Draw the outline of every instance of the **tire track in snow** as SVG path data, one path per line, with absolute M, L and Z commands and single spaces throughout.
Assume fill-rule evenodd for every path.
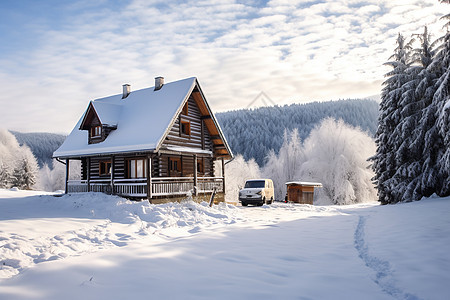
M 400 288 L 395 285 L 395 281 L 393 277 L 393 271 L 388 261 L 385 261 L 369 254 L 368 246 L 365 240 L 365 226 L 367 218 L 366 216 L 359 216 L 359 221 L 356 229 L 354 235 L 354 243 L 355 247 L 359 254 L 359 257 L 362 259 L 366 266 L 375 271 L 375 275 L 374 282 L 386 293 L 397 299 L 416 300 L 420 300 L 422 299 L 414 295 L 401 290 Z

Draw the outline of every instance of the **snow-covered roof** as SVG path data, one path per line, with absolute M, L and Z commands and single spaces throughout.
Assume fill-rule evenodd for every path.
M 95 100 L 91 102 L 102 124 L 117 126 L 117 130 L 113 130 L 103 142 L 88 145 L 88 131 L 79 129 L 85 115 L 83 115 L 65 141 L 54 153 L 53 157 L 73 157 L 87 155 L 141 151 L 149 151 L 157 149 L 163 141 L 166 131 L 172 125 L 182 108 L 182 104 L 186 101 L 195 87 L 198 83 L 195 77 L 185 79 L 165 84 L 160 90 L 154 91 L 154 87 L 133 91 L 124 100 L 120 94 Z
M 103 125 L 116 126 L 119 120 L 121 109 L 124 106 L 118 104 L 110 103 L 102 101 L 91 101 L 92 104 L 100 120 L 100 121 Z
M 321 183 L 309 182 L 295 181 L 291 181 L 293 182 L 287 182 L 284 184 L 289 185 L 298 185 L 307 186 L 318 187 L 322 187 L 322 185 Z

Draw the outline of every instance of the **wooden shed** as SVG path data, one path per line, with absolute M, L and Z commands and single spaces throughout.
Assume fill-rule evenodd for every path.
M 322 183 L 306 182 L 302 182 L 296 181 L 298 182 L 286 182 L 287 188 L 287 201 L 296 203 L 313 205 L 314 193 L 314 188 L 318 187 L 322 187 Z

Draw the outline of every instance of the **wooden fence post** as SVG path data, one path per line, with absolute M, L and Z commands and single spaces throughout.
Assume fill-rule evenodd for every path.
M 194 195 L 197 196 L 198 194 L 198 184 L 197 171 L 198 173 L 197 166 L 197 156 L 198 155 L 194 154 Z
M 69 193 L 68 192 L 68 188 L 69 174 L 69 159 L 66 159 L 66 166 L 65 187 L 65 194 Z
M 110 170 L 111 176 L 110 184 L 111 188 L 111 194 L 113 195 L 115 194 L 114 187 L 114 179 L 115 173 L 114 175 L 115 167 L 115 157 L 113 154 L 111 157 L 111 172 Z
M 91 165 L 91 161 L 90 157 L 87 157 L 87 178 L 86 176 L 87 182 L 87 192 L 90 192 L 90 178 L 91 176 L 90 171 Z
M 223 192 L 225 198 L 225 166 L 224 159 L 222 156 L 221 160 L 222 164 L 222 169 L 223 185 Z
M 147 166 L 146 164 L 147 174 L 146 173 L 147 181 L 147 198 L 150 202 L 150 200 L 152 197 L 152 182 L 151 173 L 152 175 L 151 168 L 152 164 L 151 161 L 151 157 L 149 154 L 146 161 Z

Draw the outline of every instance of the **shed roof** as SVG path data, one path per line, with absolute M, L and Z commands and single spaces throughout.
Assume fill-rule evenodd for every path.
M 322 185 L 321 183 L 309 182 L 295 181 L 291 181 L 293 182 L 286 182 L 286 185 L 298 185 L 303 186 L 318 187 L 322 187 Z
M 121 94 L 115 95 L 91 101 L 87 109 L 65 141 L 54 153 L 53 157 L 66 158 L 102 154 L 158 150 L 180 111 L 196 86 L 202 93 L 196 78 L 192 77 L 185 79 L 165 84 L 162 88 L 156 91 L 151 87 L 132 92 L 123 100 Z M 88 131 L 79 129 L 91 104 L 103 125 L 117 126 L 117 129 L 112 131 L 103 142 L 95 144 L 88 144 Z M 231 151 L 216 120 L 202 94 L 205 106 L 224 144 L 228 154 L 232 156 Z

